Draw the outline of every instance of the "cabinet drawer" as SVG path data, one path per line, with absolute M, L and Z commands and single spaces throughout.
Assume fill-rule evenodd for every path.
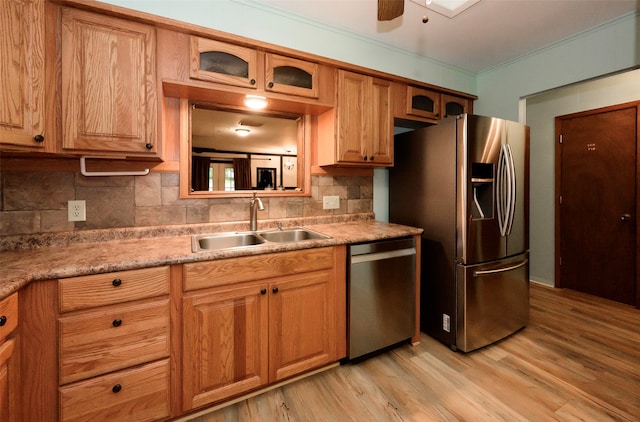
M 60 280 L 58 286 L 59 306 L 61 312 L 76 310 L 152 297 L 169 293 L 169 266 L 84 276 Z
M 59 318 L 59 345 L 60 385 L 165 357 L 169 355 L 169 326 L 170 308 L 168 299 L 151 302 L 113 306 L 90 312 L 85 312 Z
M 239 282 L 257 280 L 319 270 L 333 267 L 333 247 L 327 247 L 279 253 L 259 255 L 186 264 L 184 266 L 184 290 L 187 291 Z
M 136 368 L 122 371 L 59 388 L 60 408 L 60 421 L 84 421 L 101 420 L 124 421 L 148 421 L 168 418 L 170 414 L 169 391 L 169 360 L 167 359 Z
M 17 326 L 18 320 L 18 294 L 14 293 L 0 302 L 0 343 L 12 333 Z

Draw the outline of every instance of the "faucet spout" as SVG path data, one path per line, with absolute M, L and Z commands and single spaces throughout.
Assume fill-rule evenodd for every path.
M 250 231 L 257 231 L 257 211 L 264 211 L 265 209 L 263 203 L 259 197 L 257 197 L 257 192 L 253 192 L 253 196 L 250 202 Z

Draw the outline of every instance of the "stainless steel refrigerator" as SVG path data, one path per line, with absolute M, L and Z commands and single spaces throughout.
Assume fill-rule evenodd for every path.
M 529 175 L 529 127 L 518 123 L 489 117 L 463 114 L 440 122 L 436 125 L 395 136 L 395 165 L 389 172 L 389 220 L 394 222 L 423 228 L 421 275 L 421 330 L 456 350 L 468 352 L 500 340 L 525 326 L 529 315 L 528 215 Z

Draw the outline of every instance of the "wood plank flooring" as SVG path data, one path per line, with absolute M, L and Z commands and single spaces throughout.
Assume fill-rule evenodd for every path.
M 405 345 L 359 363 L 343 365 L 194 419 L 195 422 L 242 421 L 596 421 L 640 421 L 640 310 L 624 305 L 569 290 L 553 289 L 532 283 L 530 321 L 526 328 L 498 343 L 468 354 L 457 353 L 423 334 L 420 346 Z

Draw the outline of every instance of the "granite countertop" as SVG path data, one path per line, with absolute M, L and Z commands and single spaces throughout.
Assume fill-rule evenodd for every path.
M 50 242 L 43 246 L 19 248 L 0 252 L 0 300 L 31 282 L 118 271 L 226 258 L 353 243 L 421 234 L 423 229 L 370 220 L 297 225 L 331 236 L 330 239 L 311 240 L 288 243 L 271 243 L 243 248 L 192 253 L 191 241 L 194 228 L 190 228 L 189 234 L 168 235 L 162 228 L 155 229 L 155 235 L 147 237 L 124 238 L 110 239 L 99 231 L 93 232 L 94 240 L 89 236 L 81 241 L 56 243 Z M 224 231 L 227 226 L 221 228 L 205 227 L 195 228 L 196 232 L 203 233 Z

